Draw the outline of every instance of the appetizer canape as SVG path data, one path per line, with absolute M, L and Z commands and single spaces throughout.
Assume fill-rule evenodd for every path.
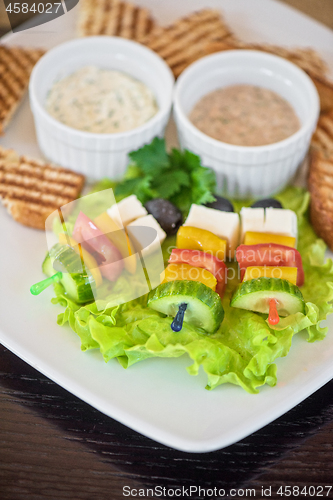
M 241 208 L 241 236 L 244 242 L 237 248 L 236 256 L 240 269 L 242 282 L 232 297 L 231 306 L 267 314 L 269 325 L 276 325 L 279 321 L 279 316 L 286 316 L 299 312 L 305 313 L 305 305 L 303 297 L 298 287 L 304 283 L 304 274 L 301 256 L 296 249 L 297 235 L 297 218 L 295 213 L 290 210 L 284 210 L 276 200 L 267 199 L 255 204 L 249 208 Z

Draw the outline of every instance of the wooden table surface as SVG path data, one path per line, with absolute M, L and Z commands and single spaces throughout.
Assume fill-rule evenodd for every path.
M 72 395 L 45 377 L 0 345 L 0 500 L 115 500 L 124 498 L 129 488 L 134 489 L 128 498 L 135 498 L 143 488 L 186 488 L 179 498 L 203 499 L 197 492 L 187 497 L 190 485 L 207 489 L 207 498 L 219 498 L 218 494 L 209 497 L 209 489 L 221 490 L 220 497 L 237 499 L 247 497 L 280 499 L 286 496 L 305 498 L 320 497 L 333 498 L 333 491 L 328 488 L 333 482 L 333 380 L 305 401 L 274 422 L 243 440 L 222 450 L 205 454 L 188 454 L 157 444 L 107 417 Z M 333 28 L 333 0 L 284 0 L 288 3 L 304 11 Z M 0 0 L 0 30 L 6 31 Z M 172 498 L 171 491 L 163 498 Z
M 146 438 L 107 417 L 72 395 L 45 377 L 0 345 L 0 500 L 82 500 L 116 500 L 124 498 L 123 488 L 139 489 L 148 488 L 188 488 L 192 486 L 222 489 L 234 498 L 244 498 L 244 492 L 256 491 L 256 498 L 262 498 L 261 491 L 271 489 L 271 499 L 283 499 L 278 493 L 280 487 L 308 488 L 309 496 L 299 495 L 308 499 L 313 492 L 326 494 L 333 480 L 333 380 L 302 403 L 266 427 L 239 442 L 220 451 L 202 454 L 190 454 L 174 450 Z M 194 493 L 190 498 L 196 499 L 203 498 Z M 332 490 L 328 498 L 333 496 Z

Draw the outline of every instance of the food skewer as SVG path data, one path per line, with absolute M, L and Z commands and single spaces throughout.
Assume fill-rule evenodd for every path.
M 281 316 L 286 316 L 300 312 L 305 313 L 305 304 L 303 296 L 298 287 L 304 284 L 304 273 L 301 256 L 296 249 L 297 237 L 297 221 L 296 214 L 290 210 L 283 209 L 272 199 L 266 199 L 256 203 L 251 207 L 242 208 L 241 213 L 242 238 L 244 242 L 236 249 L 236 259 L 240 267 L 241 281 L 231 300 L 231 306 L 256 312 L 268 314 L 268 325 L 273 326 L 278 324 Z
M 70 299 L 78 303 L 91 302 L 94 298 L 94 291 L 96 287 L 96 283 L 92 273 L 72 247 L 56 243 L 47 254 L 42 265 L 42 269 L 47 278 L 33 285 L 30 290 L 33 295 L 37 295 L 44 290 L 54 282 L 59 282 L 63 285 L 65 292 Z
M 201 328 L 208 333 L 214 333 L 223 321 L 224 313 L 221 301 L 223 297 L 227 278 L 227 268 L 224 261 L 228 254 L 233 255 L 238 232 L 239 220 L 238 214 L 233 213 L 233 204 L 221 197 L 217 197 L 214 208 L 192 204 L 189 214 L 183 226 L 178 227 L 176 247 L 170 254 L 169 263 L 164 272 L 163 283 L 150 293 L 148 300 L 148 306 L 160 312 L 175 317 L 170 328 L 175 332 L 181 331 L 184 320 L 188 323 Z M 223 227 L 228 237 L 224 239 L 207 228 L 207 221 L 212 219 L 214 223 L 209 228 L 213 230 Z

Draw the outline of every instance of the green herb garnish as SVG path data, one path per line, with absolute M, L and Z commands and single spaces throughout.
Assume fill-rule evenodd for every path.
M 198 156 L 186 150 L 182 151 L 175 149 L 167 153 L 164 139 L 155 138 L 151 143 L 129 154 L 131 161 L 125 174 L 124 180 L 116 186 L 115 191 L 117 201 L 134 193 L 143 204 L 154 198 L 162 198 L 167 199 L 178 206 L 182 212 L 187 213 L 192 203 L 203 204 L 216 200 L 213 195 L 216 186 L 215 173 L 210 169 L 202 166 Z

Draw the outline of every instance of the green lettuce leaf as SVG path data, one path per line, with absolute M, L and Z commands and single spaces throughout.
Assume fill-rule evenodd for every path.
M 274 327 L 269 326 L 265 315 L 230 307 L 230 298 L 237 284 L 237 279 L 229 280 L 223 302 L 225 318 L 217 332 L 211 336 L 185 323 L 180 333 L 174 333 L 170 327 L 172 319 L 146 307 L 147 298 L 145 295 L 134 301 L 115 307 L 109 307 L 107 296 L 103 304 L 88 304 L 81 307 L 67 298 L 62 285 L 56 283 L 54 288 L 56 297 L 52 302 L 61 304 L 65 308 L 63 313 L 58 316 L 58 325 L 68 325 L 80 336 L 82 350 L 99 348 L 106 362 L 115 357 L 125 369 L 139 361 L 152 357 L 178 357 L 186 353 L 193 362 L 187 369 L 189 375 L 197 375 L 201 365 L 207 376 L 207 389 L 212 389 L 224 383 L 232 383 L 240 386 L 249 393 L 257 393 L 259 387 L 265 384 L 275 386 L 277 378 L 275 360 L 288 354 L 294 335 L 301 331 L 306 331 L 309 342 L 319 341 L 325 337 L 328 329 L 320 327 L 320 323 L 332 312 L 333 288 L 333 262 L 329 259 L 325 260 L 325 243 L 316 236 L 309 222 L 308 213 L 309 194 L 300 188 L 290 187 L 277 196 L 285 208 L 289 208 L 297 212 L 299 235 L 298 248 L 302 256 L 305 275 L 305 283 L 301 290 L 306 302 L 306 315 L 299 313 L 284 318 Z M 174 239 L 167 239 L 163 247 L 165 261 L 175 241 Z M 126 299 L 126 290 L 119 283 L 119 297 Z M 236 263 L 229 265 L 231 271 L 236 269 Z M 175 162 L 180 162 L 181 158 L 175 153 Z

